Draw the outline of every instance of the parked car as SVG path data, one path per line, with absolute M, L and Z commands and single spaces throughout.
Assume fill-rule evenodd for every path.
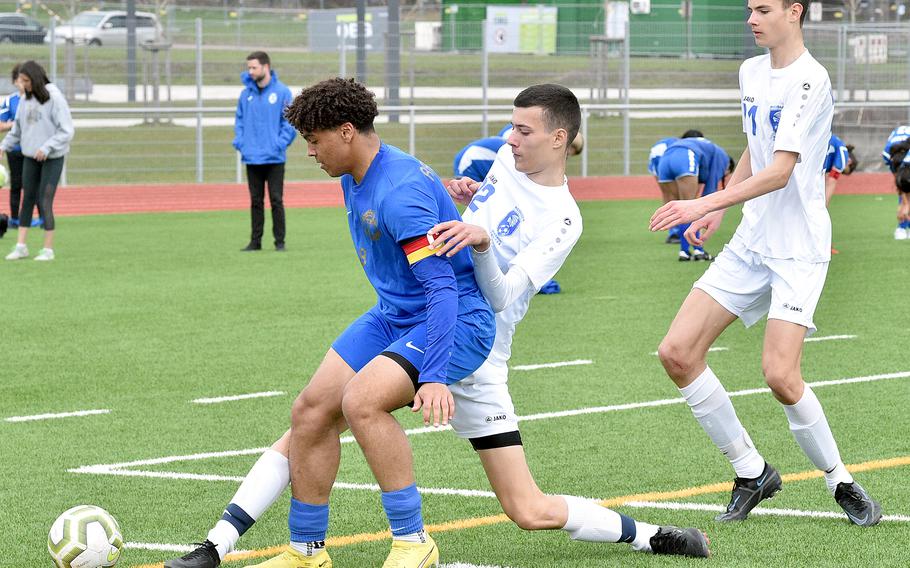
M 127 41 L 127 13 L 123 11 L 86 11 L 78 14 L 71 21 L 58 24 L 55 30 L 56 37 L 58 42 L 65 42 L 71 38 L 77 44 L 86 44 L 94 46 L 125 46 Z M 153 13 L 136 11 L 136 39 L 139 44 L 153 42 L 162 36 L 162 29 Z M 45 42 L 50 43 L 50 36 L 49 31 L 45 38 Z
M 0 43 L 42 43 L 46 33 L 45 27 L 31 17 L 18 13 L 0 13 Z

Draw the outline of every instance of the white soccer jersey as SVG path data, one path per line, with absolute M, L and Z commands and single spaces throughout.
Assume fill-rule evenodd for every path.
M 775 151 L 787 151 L 799 153 L 799 159 L 785 188 L 748 200 L 743 207 L 743 217 L 730 245 L 743 247 L 767 258 L 794 259 L 809 262 L 826 262 L 830 260 L 831 224 L 825 201 L 824 164 L 830 136 L 833 113 L 833 96 L 827 71 L 806 51 L 794 62 L 782 69 L 772 69 L 769 54 L 748 59 L 741 66 L 739 75 L 743 115 L 743 129 L 747 136 L 753 175 L 770 165 Z
M 582 221 L 579 209 L 565 182 L 559 187 L 541 186 L 516 170 L 511 147 L 507 143 L 499 150 L 492 168 L 463 215 L 464 222 L 483 227 L 489 231 L 492 250 L 502 271 L 506 272 L 512 267 L 520 267 L 528 276 L 534 286 L 496 315 L 496 337 L 489 357 L 482 367 L 490 365 L 497 367 L 502 381 L 506 379 L 506 366 L 511 354 L 511 341 L 517 324 L 526 313 L 531 299 L 543 285 L 555 275 L 580 237 L 582 230 Z

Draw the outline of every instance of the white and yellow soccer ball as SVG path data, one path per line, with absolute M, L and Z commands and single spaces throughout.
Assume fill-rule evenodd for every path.
M 8 173 L 5 167 L 1 164 L 0 165 L 0 188 L 4 187 L 7 183 L 9 178 L 8 177 Z
M 48 538 L 48 550 L 57 568 L 97 568 L 114 566 L 120 558 L 123 542 L 122 534 L 115 518 L 102 508 L 90 505 L 82 505 L 71 508 L 60 515 L 51 527 Z

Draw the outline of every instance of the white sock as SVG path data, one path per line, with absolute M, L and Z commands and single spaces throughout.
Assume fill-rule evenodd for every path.
M 803 451 L 814 465 L 825 473 L 825 478 L 829 491 L 833 494 L 839 482 L 852 483 L 853 479 L 845 467 L 840 457 L 837 445 L 829 426 L 820 403 L 810 387 L 806 385 L 803 395 L 798 402 L 792 405 L 782 405 L 787 416 L 792 434 Z
M 629 542 L 635 550 L 650 551 L 650 539 L 658 530 L 657 526 L 639 522 L 600 505 L 593 501 L 573 496 L 562 496 L 566 503 L 568 512 L 566 524 L 563 528 L 573 540 L 596 542 Z
M 737 417 L 729 396 L 709 366 L 688 386 L 678 389 L 685 398 L 695 417 L 714 443 L 730 461 L 738 477 L 751 479 L 760 476 L 764 469 L 765 461 L 754 446 L 750 438 Z
M 393 535 L 393 540 L 395 540 L 413 543 L 426 543 L 426 534 L 425 530 L 421 530 L 417 532 L 401 535 Z
M 301 543 L 291 542 L 290 547 L 297 552 L 305 556 L 315 556 L 325 549 L 325 543 L 323 540 L 318 542 L 309 542 Z
M 230 502 L 229 509 L 233 506 L 237 506 L 253 521 L 257 520 L 265 510 L 273 505 L 290 483 L 290 475 L 287 457 L 272 449 L 268 449 L 259 458 L 245 477 L 239 488 Z M 233 550 L 241 534 L 237 527 L 223 517 L 209 533 L 208 539 L 215 544 L 222 561 L 226 554 Z M 230 514 L 226 510 L 225 517 Z M 250 528 L 246 526 L 243 531 Z

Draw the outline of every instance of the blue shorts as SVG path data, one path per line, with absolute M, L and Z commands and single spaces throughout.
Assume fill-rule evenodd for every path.
M 694 151 L 688 148 L 679 146 L 669 148 L 660 159 L 658 166 L 658 181 L 662 183 L 674 181 L 682 177 L 691 176 L 698 176 L 699 172 L 699 161 Z
M 368 362 L 384 352 L 389 352 L 407 361 L 418 374 L 422 370 L 426 341 L 426 321 L 406 328 L 392 323 L 375 306 L 355 320 L 335 341 L 332 347 L 355 372 L 359 372 Z M 495 336 L 495 320 L 490 308 L 470 310 L 459 315 L 455 330 L 454 344 L 447 370 L 446 384 L 452 384 L 472 374 L 487 358 L 491 350 Z

